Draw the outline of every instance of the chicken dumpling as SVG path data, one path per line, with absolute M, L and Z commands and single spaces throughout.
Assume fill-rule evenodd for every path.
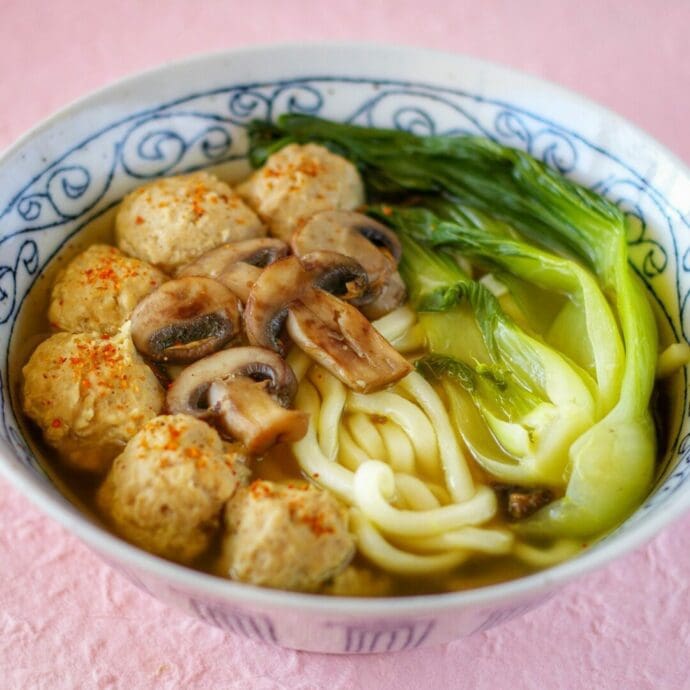
M 222 441 L 218 433 L 206 423 L 187 415 L 162 415 L 149 421 L 129 442 L 124 450 L 115 460 L 98 494 L 98 502 L 104 513 L 110 517 L 117 532 L 130 541 L 155 554 L 183 563 L 188 563 L 205 551 L 219 525 L 222 507 L 245 478 L 247 471 L 239 454 Z
M 329 492 L 309 485 L 297 486 L 285 485 L 263 480 L 256 480 L 247 488 L 240 489 L 225 508 L 226 533 L 223 546 L 222 571 L 231 578 L 256 585 L 299 591 L 311 591 L 346 566 L 354 553 L 354 541 L 348 530 L 346 508 Z
M 238 192 L 269 226 L 272 235 L 287 242 L 291 239 L 293 230 L 302 225 L 317 212 L 329 210 L 352 210 L 364 204 L 365 199 L 363 182 L 355 166 L 346 159 L 317 144 L 290 144 L 269 157 L 265 164 L 237 188 Z
M 114 335 L 124 322 L 129 319 L 133 310 L 140 300 L 166 281 L 166 276 L 159 270 L 140 260 L 126 256 L 113 246 L 97 244 L 91 246 L 72 260 L 58 276 L 52 291 L 48 315 L 51 323 L 58 328 L 75 333 L 95 332 Z
M 114 457 L 122 450 L 126 443 L 146 421 L 159 413 L 164 403 L 164 393 L 154 374 L 136 351 L 129 334 L 129 322 L 115 335 L 56 333 L 38 346 L 23 369 L 23 410 L 41 429 L 46 442 L 57 450 L 64 462 L 77 469 L 98 472 L 105 471 Z
M 136 189 L 124 198 L 115 220 L 116 241 L 122 251 L 156 266 L 171 275 L 176 268 L 188 263 L 205 252 L 224 243 L 243 240 L 265 235 L 266 231 L 258 217 L 226 183 L 206 171 L 191 174 L 159 179 Z

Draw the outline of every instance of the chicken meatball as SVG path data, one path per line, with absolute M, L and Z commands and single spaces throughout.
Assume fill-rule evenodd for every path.
M 23 369 L 23 407 L 25 412 L 41 429 L 46 442 L 57 450 L 64 461 L 73 468 L 95 472 L 105 471 L 114 457 L 121 452 L 126 443 L 146 421 L 159 413 L 164 403 L 165 395 L 155 376 L 136 351 L 129 335 L 129 322 L 115 335 L 57 333 L 38 346 Z
M 75 333 L 94 332 L 114 335 L 128 318 L 139 301 L 163 283 L 167 278 L 161 271 L 140 260 L 126 256 L 116 248 L 108 245 L 96 244 L 74 258 L 59 275 L 52 290 L 48 316 L 51 323 L 58 328 Z
M 347 528 L 347 511 L 331 493 L 308 485 L 301 486 L 285 485 L 257 479 L 248 488 L 240 489 L 225 508 L 226 531 L 223 547 L 222 570 L 234 579 L 262 586 L 301 591 L 314 591 L 322 582 L 336 574 L 347 565 L 354 552 L 354 542 Z
M 224 243 L 238 241 L 265 235 L 266 231 L 258 217 L 226 183 L 205 171 L 192 174 L 156 180 L 133 191 L 125 197 L 116 217 L 115 230 L 117 244 L 122 251 L 159 267 L 167 273 L 172 273 L 176 268 L 189 262 L 209 250 Z
M 117 532 L 130 541 L 155 554 L 187 564 L 205 551 L 219 525 L 222 507 L 234 493 L 245 476 L 246 471 L 237 452 L 223 442 L 217 432 L 203 421 L 181 414 L 160 416 L 149 421 L 129 442 L 122 453 L 116 458 L 98 494 L 99 507 L 110 517 Z
M 291 144 L 269 157 L 265 165 L 237 188 L 238 192 L 269 226 L 271 234 L 289 243 L 294 228 L 302 226 L 314 213 L 329 210 L 352 210 L 365 203 L 364 188 L 360 175 L 354 165 L 346 159 L 317 144 Z

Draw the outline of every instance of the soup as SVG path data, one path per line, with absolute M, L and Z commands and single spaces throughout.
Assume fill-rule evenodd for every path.
M 156 181 L 129 194 L 120 208 L 97 220 L 57 257 L 27 300 L 19 327 L 26 350 L 21 395 L 36 444 L 52 477 L 74 501 L 115 533 L 158 555 L 226 577 L 265 586 L 332 594 L 382 596 L 457 590 L 519 577 L 572 556 L 627 517 L 651 489 L 657 452 L 651 402 L 658 342 L 651 309 L 627 266 L 622 217 L 614 206 L 554 174 L 523 154 L 482 141 L 421 139 L 396 132 L 365 130 L 307 118 L 286 118 L 277 126 L 256 124 L 251 154 L 263 166 L 235 190 L 207 172 Z M 660 360 L 660 370 L 670 374 L 685 360 L 685 350 L 669 349 Z

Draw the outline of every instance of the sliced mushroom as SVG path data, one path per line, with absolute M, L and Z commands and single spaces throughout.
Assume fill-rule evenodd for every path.
M 367 289 L 361 267 L 357 273 L 354 260 L 330 252 L 315 252 L 304 257 L 302 263 L 294 256 L 278 261 L 264 271 L 252 290 L 245 310 L 245 325 L 250 342 L 280 351 L 284 350 L 284 343 L 278 338 L 286 320 L 289 334 L 297 345 L 355 391 L 368 392 L 379 389 L 401 378 L 411 370 L 410 364 L 379 334 L 356 308 L 329 292 L 334 292 L 354 300 Z
M 168 390 L 166 401 L 169 413 L 184 413 L 212 422 L 227 435 L 242 442 L 251 454 L 260 454 L 276 443 L 297 441 L 305 435 L 308 425 L 308 414 L 287 408 L 296 393 L 297 382 L 289 365 L 273 351 L 256 347 L 238 347 L 219 352 L 194 363 L 185 369 Z
M 407 295 L 406 287 L 397 269 L 391 275 L 379 294 L 374 300 L 360 307 L 360 309 L 367 318 L 372 321 L 379 319 L 395 309 L 405 302 Z
M 341 295 L 346 299 L 355 299 L 367 290 L 366 275 L 360 265 L 349 257 L 332 252 L 315 252 L 304 257 L 302 263 L 296 256 L 290 256 L 273 263 L 263 271 L 251 290 L 245 309 L 245 327 L 249 340 L 252 344 L 268 347 L 280 353 L 285 353 L 285 344 L 280 339 L 289 306 L 305 293 L 318 288 Z
M 185 266 L 178 272 L 178 276 L 205 276 L 213 278 L 224 284 L 238 296 L 244 304 L 247 300 L 250 289 L 260 274 L 262 269 L 279 259 L 289 255 L 289 246 L 281 240 L 265 237 L 267 238 L 256 238 L 223 245 L 207 252 L 193 262 Z
M 321 290 L 313 290 L 289 307 L 287 319 L 287 330 L 294 343 L 353 390 L 364 393 L 378 390 L 400 379 L 410 372 L 412 367 L 373 327 L 369 321 L 353 306 Z
M 212 279 L 204 277 L 184 277 L 166 282 L 140 302 L 131 316 L 131 335 L 136 348 L 145 356 L 157 362 L 185 363 L 194 361 L 220 349 L 240 333 L 240 306 L 236 297 L 227 287 Z
M 395 233 L 384 225 L 362 214 L 350 211 L 326 211 L 314 215 L 310 221 L 293 233 L 291 243 L 294 253 L 300 258 L 313 251 L 330 250 L 352 257 L 358 261 L 366 271 L 369 283 L 369 291 L 359 299 L 359 305 L 368 305 L 362 310 L 368 318 L 378 318 L 401 304 L 405 298 L 405 289 L 396 267 L 401 255 L 401 245 Z

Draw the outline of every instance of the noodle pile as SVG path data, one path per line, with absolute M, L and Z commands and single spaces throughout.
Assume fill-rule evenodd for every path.
M 497 515 L 497 497 L 490 487 L 475 484 L 466 459 L 443 402 L 432 386 L 418 373 L 412 372 L 390 390 L 364 395 L 350 391 L 340 381 L 296 348 L 287 359 L 300 382 L 295 406 L 311 415 L 307 435 L 291 446 L 302 471 L 320 486 L 329 490 L 350 507 L 351 526 L 361 554 L 387 572 L 402 575 L 430 574 L 448 571 L 477 554 L 506 555 L 512 553 L 527 563 L 543 566 L 549 560 L 559 561 L 575 552 L 577 544 L 563 539 L 546 550 L 519 543 L 509 529 L 485 526 Z M 403 306 L 374 323 L 377 330 L 401 353 L 419 350 L 425 345 L 412 310 Z

